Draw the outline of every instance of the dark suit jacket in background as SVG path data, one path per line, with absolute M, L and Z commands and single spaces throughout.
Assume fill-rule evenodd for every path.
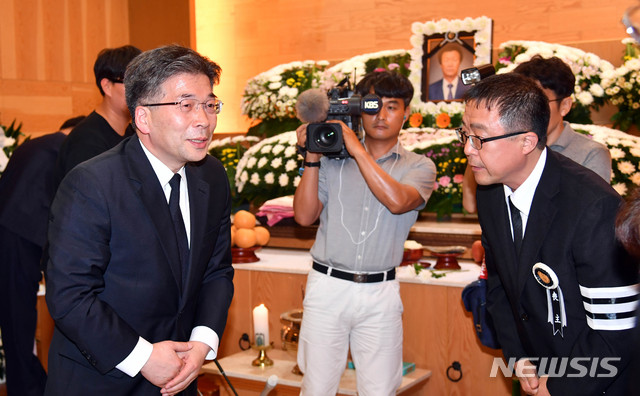
M 24 142 L 14 151 L 0 180 L 0 326 L 7 364 L 7 390 L 10 395 L 42 395 L 46 380 L 46 374 L 39 360 L 33 353 L 33 344 L 37 323 L 37 293 L 41 276 L 40 261 L 46 240 L 46 232 L 50 205 L 54 195 L 53 178 L 53 170 L 59 149 L 66 135 L 60 131 Z
M 197 164 L 187 164 L 186 168 L 191 214 L 191 249 L 189 271 L 183 286 L 178 281 L 180 268 L 177 244 L 165 195 L 137 137 L 133 136 L 107 152 L 79 165 L 70 172 L 60 185 L 52 207 L 49 235 L 50 257 L 47 269 L 47 303 L 56 325 L 49 355 L 49 370 L 48 395 L 157 395 L 159 391 L 139 374 L 133 379 L 115 368 L 134 348 L 140 336 L 153 343 L 165 340 L 188 341 L 192 328 L 202 325 L 213 329 L 221 339 L 233 293 L 230 241 L 230 192 L 225 170 L 219 161 L 209 156 Z M 185 394 L 196 395 L 195 381 Z
M 634 330 L 605 331 L 592 329 L 588 324 L 583 299 L 579 286 L 590 288 L 615 287 L 635 284 L 637 280 L 637 266 L 615 239 L 613 222 L 622 199 L 600 176 L 557 153 L 547 149 L 547 160 L 533 200 L 520 255 L 517 259 L 511 235 L 510 223 L 502 184 L 479 186 L 477 193 L 478 211 L 486 257 L 488 280 L 487 304 L 506 358 L 539 357 L 621 357 L 622 361 L 616 363 L 620 375 L 615 378 L 549 378 L 547 385 L 552 395 L 595 395 L 607 390 L 607 395 L 625 395 L 627 373 L 625 369 L 630 357 L 629 339 Z M 558 333 L 554 337 L 551 324 L 547 322 L 547 302 L 546 291 L 533 277 L 532 266 L 539 262 L 546 264 L 558 275 L 566 306 L 567 325 L 562 336 Z
M 441 79 L 429 85 L 428 94 L 429 100 L 445 100 L 445 95 L 443 91 L 442 83 L 443 79 Z M 461 99 L 463 95 L 470 87 L 463 84 L 461 80 L 459 80 L 454 95 L 453 99 Z

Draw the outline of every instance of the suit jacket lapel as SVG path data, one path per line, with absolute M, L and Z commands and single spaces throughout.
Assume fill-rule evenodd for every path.
M 210 243 L 212 242 L 203 240 L 206 230 L 206 223 L 209 216 L 208 212 L 210 196 L 210 192 L 209 185 L 200 178 L 192 165 L 187 164 L 186 169 L 187 182 L 189 191 L 190 219 L 191 223 L 190 252 L 190 261 L 186 278 L 185 287 L 183 295 L 187 296 L 190 291 L 197 282 L 193 278 L 200 273 L 199 266 L 203 265 L 201 255 L 203 242 Z
M 552 151 L 548 149 L 546 163 L 540 180 L 537 187 L 531 207 L 527 223 L 519 260 L 518 290 L 523 291 L 528 277 L 533 276 L 531 270 L 532 266 L 538 261 L 535 257 L 539 256 L 539 251 L 552 224 L 558 209 L 553 199 L 555 195 L 559 192 L 560 177 L 557 162 Z
M 132 183 L 136 188 L 136 193 L 140 198 L 146 213 L 152 221 L 156 229 L 156 233 L 166 257 L 172 273 L 180 290 L 182 290 L 181 278 L 180 259 L 176 238 L 171 217 L 166 199 L 157 177 L 143 151 L 141 145 L 137 136 L 133 136 L 129 141 L 125 150 L 128 162 L 129 176 Z

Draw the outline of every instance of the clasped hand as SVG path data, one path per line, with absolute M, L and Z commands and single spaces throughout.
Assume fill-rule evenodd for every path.
M 171 396 L 183 391 L 197 377 L 201 367 L 207 354 L 211 348 L 207 345 L 201 342 L 196 341 L 184 342 L 165 341 L 153 344 L 153 349 L 151 355 L 146 364 L 142 368 L 141 373 L 148 381 L 161 388 L 161 395 Z

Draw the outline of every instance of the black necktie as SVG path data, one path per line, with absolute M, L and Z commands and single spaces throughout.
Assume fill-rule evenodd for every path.
M 453 95 L 452 90 L 453 84 L 449 83 L 448 86 L 448 93 L 447 100 L 451 100 L 453 99 Z
M 517 255 L 519 255 L 520 250 L 522 242 L 522 237 L 523 233 L 522 222 L 520 211 L 516 208 L 509 196 L 509 203 L 511 215 L 511 220 L 513 232 L 513 239 Z
M 171 189 L 169 203 L 169 207 L 173 223 L 180 256 L 180 262 L 182 275 L 182 279 L 186 278 L 186 274 L 189 258 L 189 248 L 187 236 L 183 218 L 182 215 L 179 204 L 180 196 L 180 183 L 181 177 L 177 172 L 169 182 Z

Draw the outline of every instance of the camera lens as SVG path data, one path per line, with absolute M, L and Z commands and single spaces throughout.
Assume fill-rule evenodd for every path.
M 338 135 L 335 129 L 329 126 L 327 127 L 319 128 L 315 137 L 315 141 L 318 147 L 325 148 L 333 147 L 336 143 L 338 139 Z

